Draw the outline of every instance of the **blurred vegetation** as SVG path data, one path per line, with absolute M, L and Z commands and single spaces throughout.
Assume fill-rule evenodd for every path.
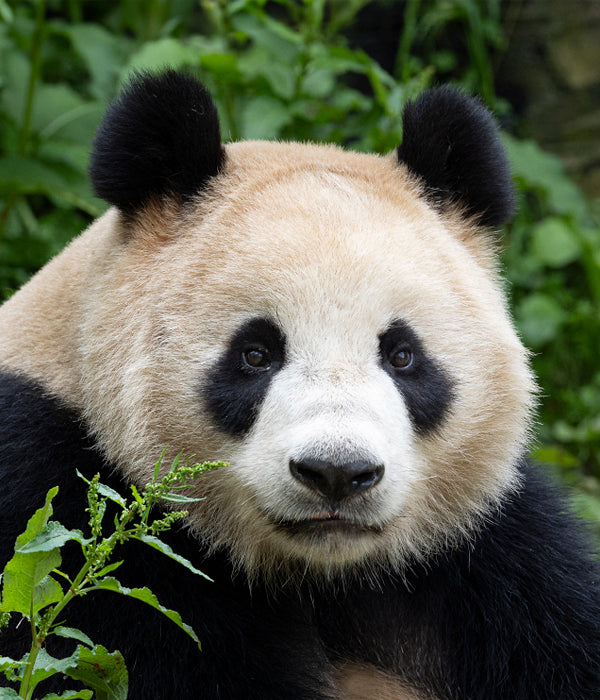
M 218 105 L 225 139 L 273 138 L 339 142 L 356 150 L 387 152 L 401 142 L 401 107 L 431 83 L 453 81 L 478 94 L 513 130 L 505 139 L 520 194 L 520 211 L 506 233 L 505 265 L 516 318 L 522 337 L 535 354 L 533 360 L 542 390 L 539 436 L 534 456 L 553 465 L 578 491 L 582 511 L 600 524 L 600 237 L 598 214 L 566 173 L 559 160 L 520 135 L 509 105 L 495 95 L 494 62 L 506 47 L 500 0 L 439 0 L 435 3 L 405 0 L 403 29 L 398 37 L 394 67 L 387 72 L 354 41 L 366 12 L 377 12 L 387 3 L 364 0 L 161 0 L 104 3 L 75 0 L 0 0 L 0 296 L 7 297 L 106 206 L 90 193 L 86 172 L 89 148 L 104 107 L 131 71 L 169 66 L 191 70 L 210 88 Z

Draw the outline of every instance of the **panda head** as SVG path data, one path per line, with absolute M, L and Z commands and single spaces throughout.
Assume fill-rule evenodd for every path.
M 191 77 L 169 72 L 156 76 L 137 76 L 108 110 L 95 141 L 90 174 L 97 193 L 115 206 L 85 234 L 95 237 L 78 327 L 78 403 L 104 452 L 132 480 L 141 484 L 152 478 L 152 457 L 166 446 L 230 464 L 205 476 L 197 490 L 204 499 L 192 507 L 188 521 L 195 534 L 213 548 L 223 548 L 250 576 L 311 571 L 317 577 L 402 565 L 468 535 L 518 482 L 516 463 L 527 438 L 533 385 L 525 353 L 509 320 L 488 231 L 508 218 L 513 200 L 508 168 L 490 115 L 477 101 L 447 88 L 430 90 L 405 109 L 403 144 L 387 157 L 346 152 L 336 147 L 293 143 L 247 142 L 221 145 L 216 110 L 206 90 Z

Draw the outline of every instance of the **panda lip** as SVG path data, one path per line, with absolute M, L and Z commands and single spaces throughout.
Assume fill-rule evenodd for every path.
M 322 530 L 332 530 L 350 533 L 368 532 L 377 533 L 381 532 L 381 527 L 358 522 L 353 519 L 349 519 L 345 517 L 336 510 L 315 513 L 306 518 L 295 520 L 283 520 L 276 523 L 277 527 L 292 533 L 300 533 L 308 531 Z
M 332 510 L 325 513 L 318 513 L 309 517 L 307 520 L 312 522 L 313 521 L 325 521 L 340 520 L 344 520 L 344 519 L 337 510 Z

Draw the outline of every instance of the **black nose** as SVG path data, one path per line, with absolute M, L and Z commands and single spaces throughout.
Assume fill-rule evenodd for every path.
M 293 476 L 304 485 L 333 502 L 338 502 L 348 497 L 363 493 L 377 484 L 382 478 L 385 466 L 359 460 L 343 464 L 335 464 L 324 460 L 309 458 L 304 458 L 298 461 L 290 459 L 290 470 Z

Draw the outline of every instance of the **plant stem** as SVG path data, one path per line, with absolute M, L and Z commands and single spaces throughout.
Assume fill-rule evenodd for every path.
M 397 54 L 396 58 L 394 74 L 396 78 L 405 83 L 408 82 L 411 76 L 410 63 L 410 55 L 413 43 L 417 34 L 418 13 L 420 0 L 408 0 L 404 13 L 404 21 Z
M 38 0 L 34 31 L 32 39 L 31 60 L 31 67 L 24 113 L 18 140 L 18 151 L 19 155 L 25 155 L 28 149 L 30 126 L 34 100 L 36 83 L 39 77 L 41 60 L 41 47 L 43 42 L 44 36 L 45 0 Z
M 50 616 L 45 620 L 44 629 L 36 629 L 34 619 L 33 612 L 31 613 L 32 641 L 31 649 L 28 657 L 25 672 L 19 688 L 19 697 L 29 700 L 32 696 L 35 689 L 35 685 L 30 687 L 33 671 L 37 657 L 48 634 L 49 629 L 65 607 L 74 597 L 80 593 L 80 588 L 83 584 L 91 567 L 91 562 L 87 561 L 79 572 L 72 585 L 64 596 L 62 600 L 55 605 Z

